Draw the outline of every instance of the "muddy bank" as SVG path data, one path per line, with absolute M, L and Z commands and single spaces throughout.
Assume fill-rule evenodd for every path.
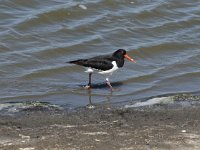
M 79 108 L 75 111 L 71 111 L 52 106 L 48 108 L 38 104 L 33 105 L 33 107 L 25 108 L 12 114 L 1 114 L 0 127 L 0 149 L 11 150 L 20 149 L 18 150 L 55 149 L 67 149 L 72 150 L 77 149 L 103 149 L 101 150 L 114 149 L 126 150 L 135 149 L 141 150 L 148 149 L 192 149 L 190 150 L 200 149 L 200 107 L 198 104 L 194 104 L 194 99 L 190 99 L 191 105 L 189 106 L 173 107 L 167 104 L 157 104 L 153 106 L 132 108 L 119 107 L 107 105 L 95 105 L 95 107 L 85 107 Z M 181 103 L 190 98 L 186 96 L 184 99 L 180 99 L 176 103 Z

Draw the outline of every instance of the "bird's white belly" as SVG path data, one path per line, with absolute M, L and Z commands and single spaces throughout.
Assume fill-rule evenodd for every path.
M 108 74 L 112 75 L 112 73 L 116 71 L 118 68 L 117 63 L 116 65 L 116 61 L 112 61 L 113 67 L 111 69 L 104 71 L 97 72 L 100 74 Z
M 88 69 L 84 72 L 91 73 L 96 72 L 100 74 L 107 74 L 112 75 L 112 73 L 116 71 L 118 68 L 117 63 L 116 65 L 116 61 L 112 61 L 113 67 L 111 69 L 103 71 L 101 70 L 90 68 L 86 68 Z

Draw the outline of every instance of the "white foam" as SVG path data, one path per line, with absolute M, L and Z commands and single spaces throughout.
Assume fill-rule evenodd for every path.
M 20 111 L 20 110 L 32 108 L 36 106 L 40 106 L 45 108 L 52 107 L 59 109 L 62 109 L 60 106 L 51 104 L 44 104 L 40 102 L 32 102 L 28 103 L 24 102 L 26 103 L 21 102 L 18 102 L 14 103 L 6 103 L 0 104 L 0 111 L 4 110 L 4 112 L 7 111 L 5 112 L 11 113 L 15 113 Z
M 16 110 L 20 107 L 22 107 L 22 103 L 13 103 L 15 104 L 11 103 L 6 103 L 4 104 L 0 104 L 0 111 L 4 109 L 8 109 L 9 112 L 16 112 L 19 110 Z
M 125 105 L 125 108 L 138 107 L 149 106 L 157 104 L 166 104 L 173 103 L 173 101 L 174 101 L 172 97 L 160 97 L 158 98 L 153 98 L 143 102 L 138 102 L 132 105 Z
M 87 10 L 87 7 L 84 5 L 80 4 L 79 7 L 84 10 Z
M 99 131 L 100 132 L 86 132 L 81 134 L 90 135 L 107 135 L 108 133 L 107 132 L 103 132 Z

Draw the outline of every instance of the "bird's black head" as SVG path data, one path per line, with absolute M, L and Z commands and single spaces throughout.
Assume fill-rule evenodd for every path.
M 126 50 L 122 49 L 119 49 L 113 53 L 113 57 L 118 58 L 116 59 L 120 59 L 124 58 L 124 55 L 126 55 Z
M 115 60 L 117 64 L 118 67 L 123 67 L 124 63 L 124 55 L 126 55 L 126 50 L 122 49 L 119 49 L 113 53 L 112 56 Z
M 123 67 L 124 63 L 124 58 L 125 58 L 132 62 L 136 63 L 136 61 L 126 54 L 126 50 L 122 49 L 118 49 L 118 50 L 114 52 L 112 56 L 115 58 L 118 65 L 118 67 Z

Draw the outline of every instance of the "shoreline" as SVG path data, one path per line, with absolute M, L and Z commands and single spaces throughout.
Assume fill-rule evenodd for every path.
M 192 104 L 191 106 L 173 107 L 162 104 L 156 104 L 155 106 L 138 108 L 126 108 L 104 105 L 97 105 L 93 108 L 87 107 L 82 107 L 73 111 L 69 111 L 65 109 L 61 109 L 52 107 L 48 108 L 37 105 L 34 107 L 24 109 L 11 115 L 4 115 L 0 114 L 1 119 L 0 122 L 0 149 L 7 150 L 14 150 L 18 149 L 23 150 L 52 149 L 64 149 L 75 150 L 81 149 L 85 150 L 100 149 L 113 149 L 127 150 L 134 149 L 138 150 L 151 149 L 160 149 L 158 150 L 173 149 L 181 150 L 188 149 L 195 150 L 200 149 L 200 105 Z M 187 101 L 186 97 L 180 97 L 182 98 L 180 102 L 185 99 Z

